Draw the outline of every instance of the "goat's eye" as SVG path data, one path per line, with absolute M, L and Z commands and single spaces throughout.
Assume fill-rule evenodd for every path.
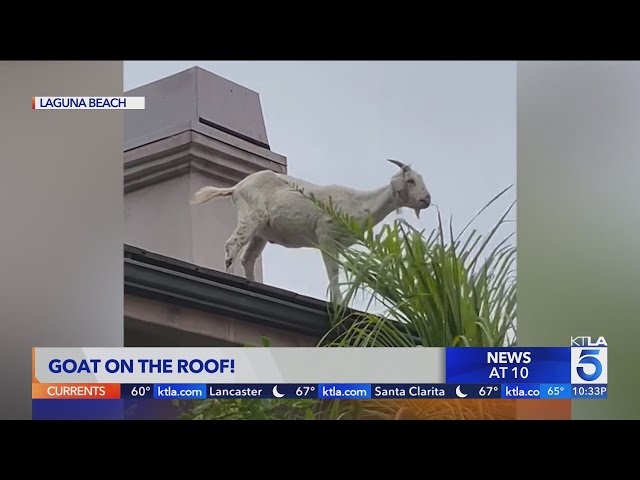
M 408 181 L 407 179 L 407 184 L 411 185 L 415 185 L 415 180 L 411 179 L 410 179 Z

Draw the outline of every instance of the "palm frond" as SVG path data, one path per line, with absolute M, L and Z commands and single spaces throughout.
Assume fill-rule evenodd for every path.
M 383 225 L 376 234 L 372 224 L 359 222 L 337 208 L 331 200 L 323 201 L 298 190 L 320 209 L 333 218 L 340 237 L 352 239 L 355 243 L 335 257 L 345 273 L 343 305 L 333 305 L 331 312 L 333 330 L 320 341 L 321 346 L 504 346 L 515 343 L 516 297 L 515 263 L 516 247 L 510 243 L 513 234 L 506 236 L 489 251 L 489 246 L 497 237 L 515 203 L 511 204 L 487 234 L 483 235 L 474 230 L 464 239 L 462 234 L 472 225 L 470 221 L 459 234 L 455 233 L 452 219 L 445 225 L 438 210 L 438 225 L 430 232 L 419 231 L 402 220 Z M 359 295 L 366 300 L 366 311 L 357 315 L 348 307 Z M 507 192 L 507 187 L 478 212 L 478 216 Z M 382 311 L 374 314 L 370 312 L 371 305 L 376 305 Z

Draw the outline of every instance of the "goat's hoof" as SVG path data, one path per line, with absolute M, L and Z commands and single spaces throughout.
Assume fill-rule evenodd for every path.
M 225 268 L 228 273 L 229 271 L 230 273 L 233 262 L 233 259 L 228 259 L 226 260 L 225 261 Z

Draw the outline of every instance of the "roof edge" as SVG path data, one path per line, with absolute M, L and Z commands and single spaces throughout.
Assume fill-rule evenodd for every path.
M 268 327 L 316 337 L 322 336 L 328 331 L 330 323 L 328 313 L 329 305 L 323 301 L 266 285 L 222 272 L 205 268 L 125 244 L 124 249 L 124 289 L 126 294 L 131 294 L 244 320 Z

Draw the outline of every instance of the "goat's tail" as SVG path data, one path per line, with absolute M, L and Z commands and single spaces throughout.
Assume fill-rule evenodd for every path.
M 207 202 L 216 197 L 223 196 L 228 196 L 232 195 L 234 191 L 234 187 L 228 188 L 221 188 L 210 186 L 205 186 L 196 192 L 191 198 L 189 204 L 194 205 L 201 204 Z

